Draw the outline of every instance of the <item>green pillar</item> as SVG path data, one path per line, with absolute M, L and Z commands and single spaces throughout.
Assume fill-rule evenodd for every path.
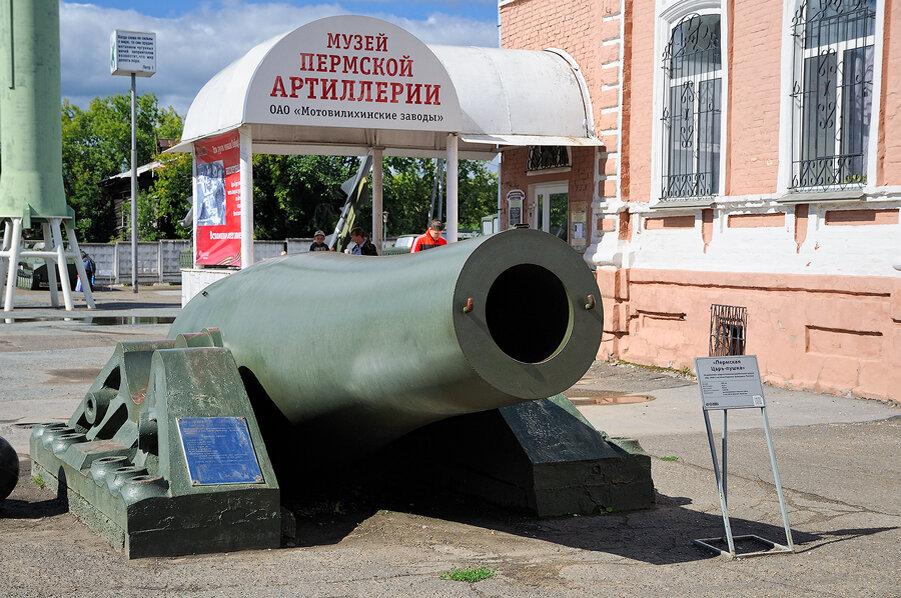
M 31 217 L 54 218 L 68 218 L 71 214 L 66 204 L 62 181 L 60 52 L 59 29 L 59 3 L 55 0 L 31 0 L 27 2 L 6 1 L 0 2 L 0 114 L 0 143 L 2 147 L 2 175 L 0 179 L 0 217 L 24 217 L 28 227 Z

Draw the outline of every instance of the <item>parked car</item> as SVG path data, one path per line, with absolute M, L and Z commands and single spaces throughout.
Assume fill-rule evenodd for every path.
M 383 247 L 382 252 L 383 255 L 391 255 L 409 253 L 413 243 L 418 235 L 412 234 L 402 235 L 397 238 L 392 246 Z

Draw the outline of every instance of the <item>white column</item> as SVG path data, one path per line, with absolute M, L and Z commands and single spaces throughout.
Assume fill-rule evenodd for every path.
M 379 255 L 382 255 L 383 217 L 383 148 L 375 147 L 372 150 L 373 163 L 372 168 L 373 175 L 372 218 L 372 240 L 378 251 Z
M 14 295 L 17 276 L 17 270 L 22 234 L 22 217 L 11 218 L 12 224 L 12 231 L 11 235 L 5 235 L 9 242 L 8 258 L 7 285 L 5 291 L 4 311 L 13 311 Z
M 459 136 L 455 133 L 449 133 L 447 139 L 447 160 L 446 175 L 447 179 L 446 188 L 446 207 L 447 221 L 446 225 L 447 235 L 447 242 L 452 243 L 457 241 L 458 225 L 458 142 Z
M 59 307 L 59 303 L 57 287 L 56 265 L 51 258 L 45 256 L 44 261 L 47 273 L 48 285 L 51 301 L 51 305 L 54 309 Z M 41 226 L 43 235 L 45 252 L 50 252 L 55 250 L 55 245 L 50 230 L 50 222 L 44 221 Z
M 120 284 L 120 269 L 119 258 L 120 260 L 119 251 L 119 242 L 114 243 L 114 259 L 113 261 L 114 265 L 113 278 L 116 284 Z
M 192 233 L 191 237 L 192 257 L 192 268 L 197 269 L 197 242 L 198 228 L 197 224 L 198 216 L 197 175 L 197 166 L 196 155 L 192 147 Z M 186 303 L 183 300 L 183 305 Z
M 85 300 L 88 309 L 95 309 L 95 304 L 93 298 L 91 286 L 88 280 L 82 259 L 74 227 L 74 218 L 61 221 L 66 231 L 66 237 L 70 246 L 70 255 L 75 255 L 75 264 L 78 274 L 83 282 L 82 286 Z
M 3 219 L 4 225 L 4 231 L 2 241 L 0 244 L 0 297 L 3 297 L 6 279 L 7 266 L 9 262 L 9 256 L 6 252 L 10 249 L 8 244 L 11 240 L 11 226 L 9 220 Z
M 54 242 L 54 246 L 57 258 L 57 265 L 59 272 L 65 307 L 66 311 L 72 311 L 74 307 L 70 282 L 66 261 L 65 251 L 60 226 L 62 218 L 49 218 L 51 232 Z M 80 261 L 80 256 L 77 256 L 76 260 Z
M 253 183 L 252 160 L 252 141 L 250 127 L 245 125 L 239 128 L 240 153 L 241 203 L 241 269 L 246 268 L 254 263 L 254 248 L 253 229 L 254 225 L 253 214 Z

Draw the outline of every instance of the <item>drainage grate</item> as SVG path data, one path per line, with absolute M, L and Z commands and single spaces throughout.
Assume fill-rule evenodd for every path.
M 711 316 L 709 356 L 743 355 L 745 350 L 746 342 L 747 314 L 747 308 L 734 306 L 711 304 Z

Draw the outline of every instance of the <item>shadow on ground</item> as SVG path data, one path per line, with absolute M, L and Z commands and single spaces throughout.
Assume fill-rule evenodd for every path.
M 647 510 L 598 515 L 541 519 L 523 511 L 500 507 L 456 492 L 446 487 L 430 486 L 420 479 L 410 483 L 381 471 L 375 476 L 357 477 L 358 483 L 321 488 L 304 498 L 287 498 L 285 503 L 296 519 L 296 545 L 315 546 L 337 544 L 361 524 L 381 510 L 400 512 L 504 533 L 588 551 L 602 552 L 656 565 L 681 563 L 717 557 L 716 555 L 693 544 L 692 539 L 716 537 L 723 535 L 723 521 L 720 512 L 706 513 L 689 508 L 691 499 L 657 494 L 655 506 Z M 832 543 L 883 532 L 894 528 L 865 528 L 859 529 L 824 530 L 818 533 L 808 533 L 792 530 L 797 552 L 812 550 L 826 543 Z M 737 518 L 730 518 L 733 535 L 753 534 L 780 543 L 786 542 L 783 527 Z
M 655 507 L 647 510 L 589 516 L 540 519 L 528 513 L 491 504 L 427 482 L 408 479 L 380 469 L 362 469 L 348 473 L 340 483 L 326 483 L 283 498 L 283 505 L 293 516 L 297 527 L 294 537 L 284 538 L 284 545 L 307 547 L 334 545 L 342 541 L 361 525 L 381 511 L 404 513 L 431 519 L 444 524 L 455 524 L 588 551 L 601 552 L 655 565 L 675 564 L 715 558 L 714 554 L 694 545 L 691 539 L 715 537 L 722 534 L 722 519 L 719 513 L 706 513 L 690 509 L 691 499 L 657 494 Z M 51 490 L 38 488 L 30 476 L 30 462 L 22 459 L 19 483 L 12 497 L 0 503 L 0 520 L 34 520 L 62 515 L 68 508 L 65 498 L 48 498 Z M 797 552 L 812 551 L 826 545 L 896 529 L 872 528 L 825 530 L 816 533 L 793 532 Z M 779 542 L 784 541 L 784 530 L 780 527 L 732 517 L 733 534 L 753 534 Z

